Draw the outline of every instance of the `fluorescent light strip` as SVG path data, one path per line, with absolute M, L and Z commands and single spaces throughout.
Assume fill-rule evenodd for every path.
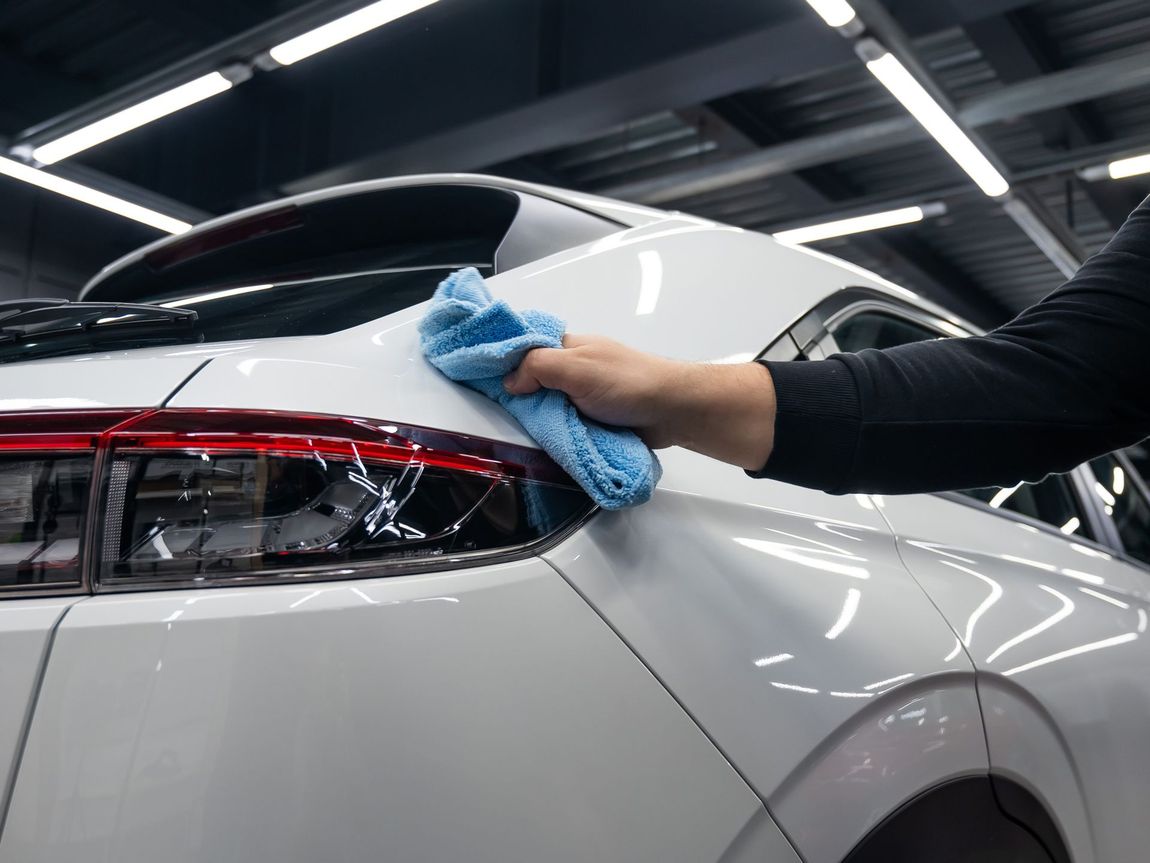
M 171 234 L 181 234 L 191 229 L 191 224 L 91 188 L 4 157 L 0 157 L 0 175 L 4 175 L 153 227 Z
M 1146 173 L 1150 173 L 1150 153 L 1110 162 L 1106 169 L 1111 179 L 1121 179 Z
M 33 149 L 32 157 L 41 164 L 52 164 L 222 92 L 232 88 L 232 82 L 218 72 L 213 72 L 103 118 L 93 123 Z
M 829 26 L 837 28 L 842 27 L 854 20 L 856 16 L 855 10 L 844 0 L 805 0 L 808 4 L 824 21 Z
M 897 209 L 777 232 L 773 236 L 777 241 L 792 245 L 799 245 L 820 240 L 917 222 L 924 218 L 923 208 L 917 206 Z
M 987 196 L 998 197 L 1009 191 L 1009 184 L 977 147 L 894 55 L 888 53 L 866 63 L 867 68 L 914 117 L 970 177 Z
M 290 65 L 432 4 L 438 0 L 380 0 L 374 3 L 271 48 L 268 53 L 273 60 L 281 65 Z

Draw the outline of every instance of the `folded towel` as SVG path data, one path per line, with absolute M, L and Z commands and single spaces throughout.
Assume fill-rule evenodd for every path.
M 506 409 L 542 447 L 604 509 L 618 509 L 647 502 L 661 474 L 660 462 L 632 430 L 601 425 L 581 416 L 563 392 L 543 389 L 529 395 L 511 395 L 502 386 L 502 377 L 516 368 L 529 350 L 538 347 L 560 348 L 566 324 L 554 316 L 534 309 L 517 313 L 502 300 L 494 301 L 477 269 L 467 268 L 453 273 L 438 286 L 419 328 L 423 352 L 430 362 L 448 377 L 490 397 Z

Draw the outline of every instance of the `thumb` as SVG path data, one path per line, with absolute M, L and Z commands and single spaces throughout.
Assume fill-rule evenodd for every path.
M 504 388 L 509 393 L 516 395 L 524 395 L 534 393 L 542 387 L 551 388 L 559 388 L 558 381 L 562 374 L 562 349 L 546 348 L 536 348 L 526 354 L 517 369 L 506 376 L 503 381 Z

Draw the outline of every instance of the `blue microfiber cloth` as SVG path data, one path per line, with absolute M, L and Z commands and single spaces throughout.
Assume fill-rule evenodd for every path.
M 479 271 L 470 267 L 453 273 L 439 285 L 419 326 L 422 350 L 429 361 L 448 377 L 481 393 L 502 405 L 559 465 L 563 467 L 602 508 L 613 510 L 647 502 L 661 475 L 661 463 L 632 430 L 601 425 L 582 417 L 562 391 L 543 389 L 529 395 L 511 395 L 502 386 L 502 377 L 517 368 L 527 351 L 537 347 L 560 348 L 566 324 L 554 316 L 534 309 L 516 313 L 503 300 L 494 301 Z

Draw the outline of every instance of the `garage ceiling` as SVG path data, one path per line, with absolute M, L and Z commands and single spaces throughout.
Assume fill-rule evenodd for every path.
M 944 202 L 948 213 L 914 225 L 818 243 L 824 249 L 947 303 L 984 325 L 998 322 L 1058 285 L 1062 275 L 996 201 L 985 197 L 868 73 L 846 42 L 800 0 L 445 0 L 298 65 L 256 74 L 230 91 L 62 162 L 58 171 L 195 218 L 307 189 L 388 174 L 451 170 L 484 171 L 650 202 L 765 232 L 908 203 Z M 1150 103 L 1144 57 L 1150 57 L 1150 5 L 1143 0 L 861 0 L 853 5 L 868 23 L 887 17 L 909 53 L 1006 170 L 1017 193 L 1076 255 L 1095 251 L 1150 188 L 1145 179 L 1082 181 L 1076 170 L 1150 148 Z M 254 54 L 359 3 L 306 0 L 200 0 L 188 4 L 140 0 L 8 0 L 0 9 L 0 132 L 9 148 L 69 130 L 107 110 Z M 0 294 L 68 293 L 105 261 L 158 234 L 4 179 Z

